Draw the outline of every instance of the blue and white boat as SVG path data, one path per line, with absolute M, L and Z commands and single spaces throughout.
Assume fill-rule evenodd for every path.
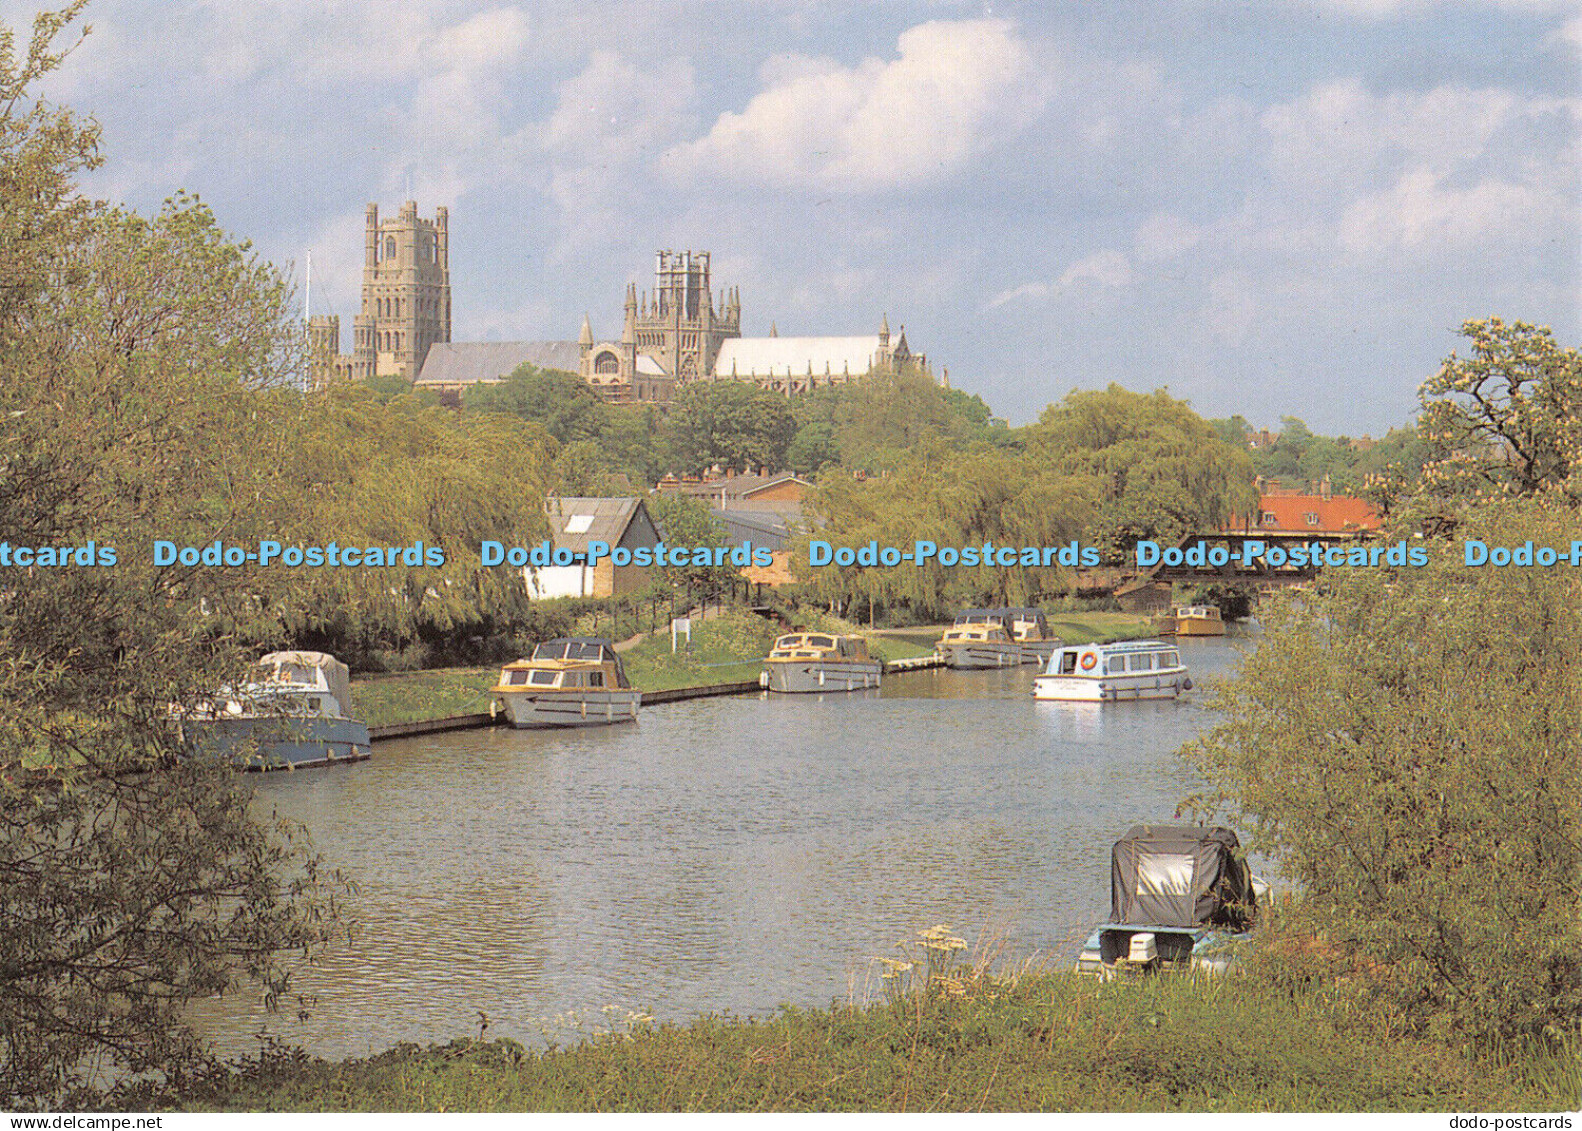
M 181 731 L 193 755 L 228 758 L 237 769 L 260 771 L 303 768 L 360 761 L 372 756 L 368 725 L 351 717 L 348 667 L 328 654 L 308 651 L 285 651 L 266 654 L 255 664 L 246 683 L 239 688 L 222 690 L 210 703 L 181 719 Z
M 1176 698 L 1193 686 L 1176 645 L 1157 640 L 1142 640 L 1061 648 L 1053 653 L 1045 671 L 1034 680 L 1034 697 L 1041 700 L 1103 702 Z

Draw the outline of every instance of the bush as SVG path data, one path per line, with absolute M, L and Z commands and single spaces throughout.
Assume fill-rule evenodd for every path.
M 1200 810 L 1226 812 L 1300 886 L 1302 897 L 1284 918 L 1286 971 L 1330 979 L 1410 1031 L 1498 1039 L 1575 1036 L 1582 1018 L 1582 889 L 1582 655 L 1582 588 L 1565 567 L 1467 568 L 1459 545 L 1436 543 L 1425 568 L 1329 570 L 1324 591 L 1271 602 L 1264 611 L 1265 640 L 1217 700 L 1227 719 L 1187 754 L 1221 791 L 1196 803 Z M 1581 533 L 1575 513 L 1515 503 L 1487 509 L 1461 532 L 1492 545 L 1565 547 Z

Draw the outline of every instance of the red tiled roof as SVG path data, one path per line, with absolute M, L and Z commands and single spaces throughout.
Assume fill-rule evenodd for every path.
M 1280 491 L 1261 495 L 1259 513 L 1250 524 L 1249 529 L 1287 533 L 1308 533 L 1341 532 L 1378 529 L 1381 525 L 1380 515 L 1363 499 L 1348 496 L 1289 493 Z

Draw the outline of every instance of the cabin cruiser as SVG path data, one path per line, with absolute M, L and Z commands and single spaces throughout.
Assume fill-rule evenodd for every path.
M 1185 637 L 1217 637 L 1225 635 L 1225 626 L 1220 609 L 1213 605 L 1193 605 L 1189 606 L 1177 606 L 1171 611 L 1175 635 Z
M 1175 698 L 1193 686 L 1176 645 L 1157 640 L 1144 640 L 1065 647 L 1053 653 L 1046 670 L 1034 680 L 1034 697 L 1043 700 L 1114 702 L 1130 700 Z
M 1137 825 L 1112 847 L 1112 905 L 1109 920 L 1098 925 L 1087 939 L 1076 963 L 1076 972 L 1109 978 L 1121 973 L 1174 968 L 1221 972 L 1229 966 L 1235 945 L 1246 939 L 1255 917 L 1259 895 L 1267 893 L 1268 887 L 1251 874 L 1234 831 L 1219 827 Z
M 764 669 L 760 676 L 760 686 L 770 691 L 790 693 L 857 690 L 880 687 L 884 662 L 869 655 L 866 640 L 861 636 L 810 631 L 793 633 L 779 637 L 764 662 Z
M 302 768 L 363 760 L 372 756 L 368 725 L 351 717 L 348 667 L 328 654 L 310 651 L 284 651 L 266 654 L 254 665 L 247 682 L 238 689 L 225 688 L 210 702 L 193 711 L 183 713 L 179 723 L 184 742 L 195 755 L 228 758 L 237 768 L 254 771 Z
M 984 608 L 965 610 L 956 617 L 953 626 L 942 636 L 935 649 L 946 666 L 956 669 L 982 669 L 1045 663 L 1062 642 L 1051 634 L 1042 611 L 1036 608 Z
M 977 670 L 1019 666 L 1027 661 L 1020 645 L 1013 641 L 1005 628 L 997 624 L 962 622 L 958 619 L 958 623 L 946 631 L 935 645 L 935 650 L 946 667 L 959 670 Z
M 531 657 L 506 664 L 493 691 L 512 725 L 517 728 L 581 727 L 635 721 L 642 695 L 628 683 L 620 657 L 606 638 L 556 638 L 536 645 Z
M 1010 638 L 1021 646 L 1025 662 L 1042 664 L 1047 662 L 1053 653 L 1062 646 L 1062 639 L 1053 635 L 1042 610 L 1034 607 L 998 609 Z

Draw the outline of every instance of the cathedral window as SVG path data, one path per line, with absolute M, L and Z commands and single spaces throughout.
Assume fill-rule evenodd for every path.
M 607 351 L 599 354 L 595 360 L 594 367 L 594 373 L 602 375 L 615 375 L 619 373 L 620 365 L 618 357 L 612 353 Z
M 396 256 L 396 240 L 392 236 L 385 239 L 385 260 L 394 259 Z

